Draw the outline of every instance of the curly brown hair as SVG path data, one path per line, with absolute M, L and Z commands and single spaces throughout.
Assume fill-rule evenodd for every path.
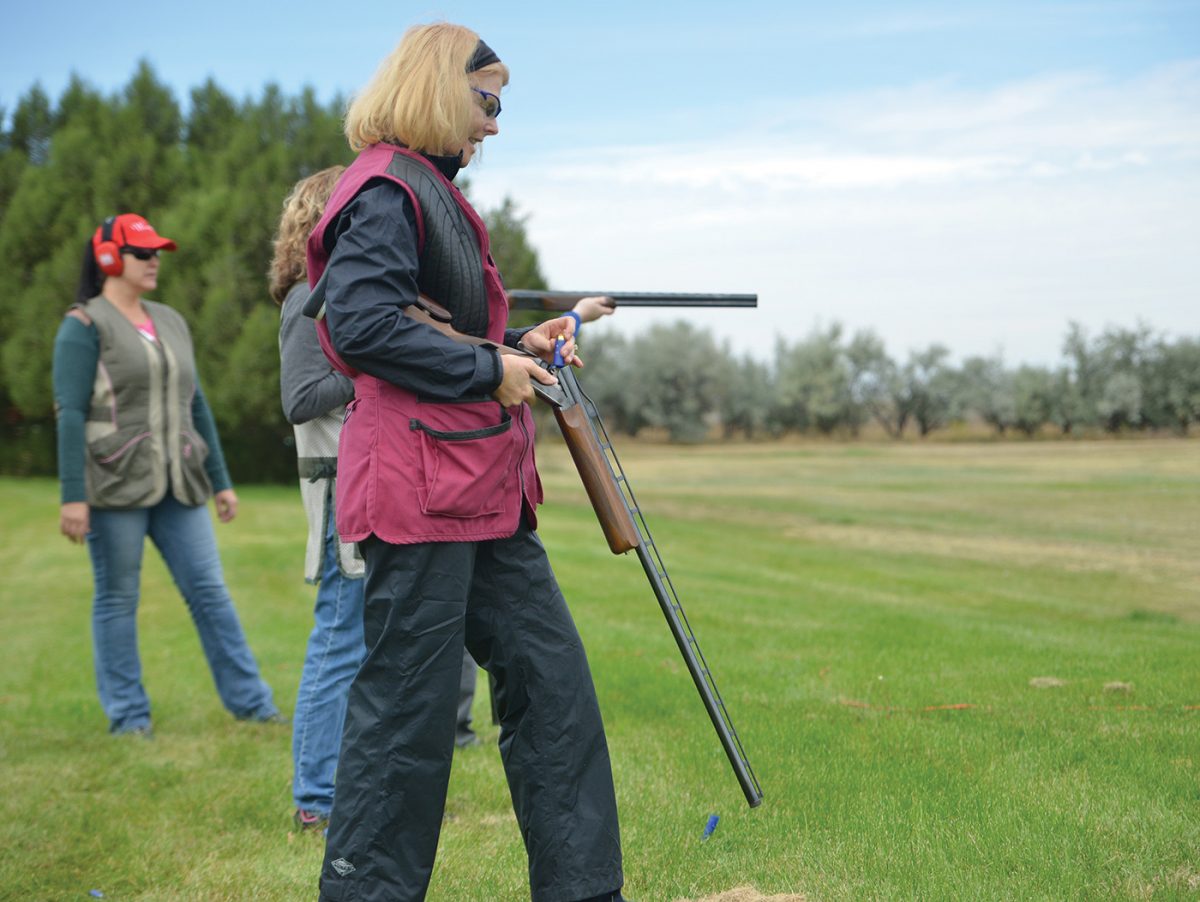
M 326 203 L 336 183 L 347 167 L 336 165 L 320 171 L 303 179 L 296 184 L 283 203 L 283 211 L 274 243 L 274 255 L 269 272 L 269 288 L 271 297 L 281 306 L 292 285 L 306 278 L 306 242 L 323 214 Z

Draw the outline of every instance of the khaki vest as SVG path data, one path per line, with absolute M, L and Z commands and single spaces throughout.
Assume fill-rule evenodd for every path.
M 159 336 L 156 343 L 146 338 L 102 295 L 80 305 L 98 329 L 100 351 L 85 434 L 87 449 L 85 470 L 88 504 L 101 509 L 143 508 L 154 505 L 163 499 L 169 486 L 177 501 L 192 506 L 203 504 L 212 494 L 212 486 L 204 468 L 209 448 L 193 427 L 191 407 L 196 388 L 194 352 L 187 324 L 175 310 L 156 302 L 142 301 Z

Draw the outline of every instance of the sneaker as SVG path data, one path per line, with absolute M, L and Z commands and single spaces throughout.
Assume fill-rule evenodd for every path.
M 117 736 L 134 736 L 145 739 L 153 739 L 153 732 L 150 724 L 147 723 L 134 726 L 117 728 L 110 728 L 110 734 Z
M 329 815 L 312 812 L 299 808 L 294 812 L 293 820 L 296 827 L 300 832 L 319 831 L 323 834 L 327 830 L 329 822 Z

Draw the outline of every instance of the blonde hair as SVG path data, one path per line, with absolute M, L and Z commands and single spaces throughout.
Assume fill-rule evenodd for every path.
M 306 277 L 306 246 L 308 238 L 323 214 L 327 202 L 337 181 L 347 167 L 335 165 L 304 178 L 295 185 L 283 203 L 283 211 L 274 243 L 274 255 L 269 272 L 270 294 L 277 304 L 282 304 L 291 287 Z
M 356 152 L 371 144 L 396 141 L 417 152 L 440 154 L 464 142 L 469 136 L 473 106 L 477 101 L 472 92 L 472 76 L 499 73 L 503 86 L 508 84 L 509 70 L 503 63 L 494 62 L 470 74 L 466 70 L 479 41 L 478 35 L 467 27 L 446 23 L 410 27 L 392 53 L 384 59 L 372 80 L 351 102 L 345 118 L 344 131 L 351 147 Z

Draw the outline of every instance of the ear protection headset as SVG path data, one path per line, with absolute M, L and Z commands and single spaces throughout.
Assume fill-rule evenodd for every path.
M 119 245 L 114 241 L 113 232 L 116 220 L 116 216 L 110 216 L 105 219 L 93 240 L 93 247 L 95 259 L 102 272 L 108 276 L 119 276 L 123 270 L 123 262 Z

